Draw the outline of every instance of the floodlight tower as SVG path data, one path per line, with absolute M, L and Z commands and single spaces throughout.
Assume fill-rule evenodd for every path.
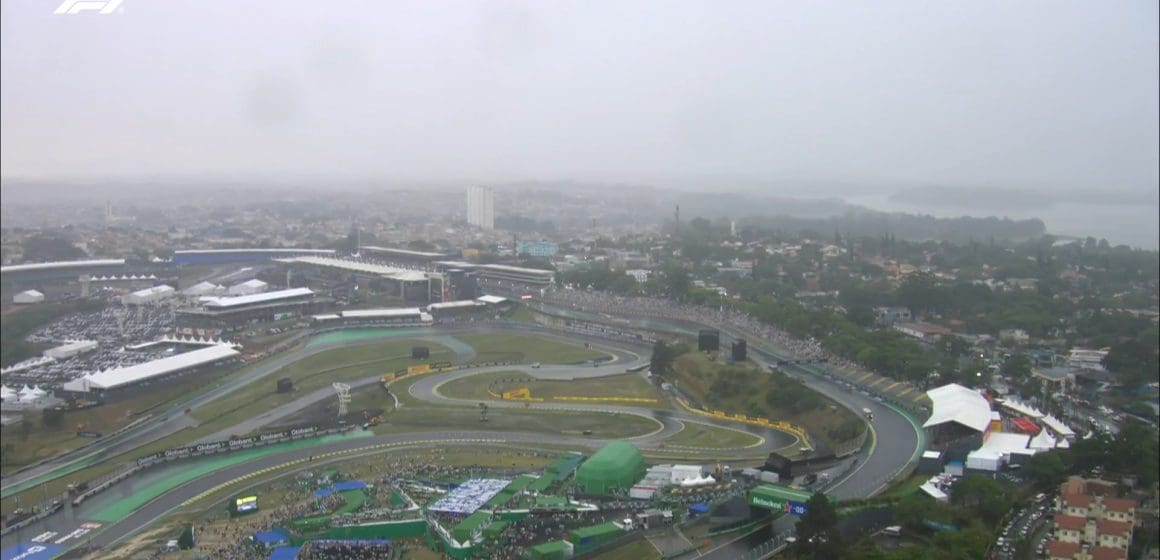
M 338 415 L 340 418 L 346 416 L 348 412 L 348 406 L 351 400 L 350 391 L 350 384 L 339 382 L 333 382 L 332 386 L 336 392 L 338 399 L 339 406 L 338 409 Z
M 119 310 L 114 313 L 117 323 L 119 336 L 123 339 L 125 336 L 125 324 L 127 319 L 128 311 L 122 306 Z

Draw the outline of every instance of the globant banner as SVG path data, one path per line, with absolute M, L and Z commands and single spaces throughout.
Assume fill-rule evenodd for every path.
M 181 458 L 189 457 L 194 454 L 204 454 L 216 452 L 228 449 L 237 449 L 256 444 L 276 441 L 294 437 L 300 437 L 310 435 L 319 431 L 318 426 L 307 426 L 293 429 L 224 441 L 212 442 L 167 450 L 139 458 L 136 462 L 138 466 L 143 466 L 166 459 Z

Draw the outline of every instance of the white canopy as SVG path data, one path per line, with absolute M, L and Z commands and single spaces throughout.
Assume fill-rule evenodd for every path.
M 93 373 L 63 384 L 66 390 L 87 392 L 91 389 L 110 389 L 194 367 L 211 363 L 238 355 L 238 351 L 229 345 L 212 345 L 212 346 L 132 366 Z
M 945 502 L 948 498 L 948 495 L 929 481 L 923 484 L 920 488 L 922 491 L 939 501 Z
M 933 404 L 932 416 L 924 423 L 923 428 L 954 422 L 980 432 L 984 432 L 992 418 L 990 406 L 986 399 L 976 391 L 957 384 L 949 384 L 926 392 Z
M 1062 438 L 1075 438 L 1075 432 L 1063 422 L 1057 418 L 1051 415 L 1046 415 L 1041 420 L 1043 424 Z
M 1035 436 L 1034 436 L 1028 446 L 1029 448 L 1039 450 L 1047 450 L 1055 448 L 1056 442 L 1054 438 L 1049 434 L 1047 430 L 1042 430 Z

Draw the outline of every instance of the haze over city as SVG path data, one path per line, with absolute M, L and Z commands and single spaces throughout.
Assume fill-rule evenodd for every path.
M 1156 1 L 1028 1 L 352 0 L 0 0 L 0 559 L 447 560 L 1160 560 L 1160 8 Z
M 267 2 L 125 1 L 119 14 L 55 16 L 52 1 L 5 1 L 2 26 L 2 166 L 5 179 L 192 177 L 335 181 L 352 178 L 391 181 L 451 181 L 570 180 L 624 182 L 703 190 L 773 189 L 792 194 L 805 183 L 817 194 L 888 194 L 900 188 L 933 185 L 1108 193 L 1114 198 L 1155 203 L 1157 187 L 1157 5 L 1153 2 L 975 2 L 958 4 L 741 2 L 724 5 L 693 2 L 517 3 L 495 2 L 280 2 L 274 11 Z

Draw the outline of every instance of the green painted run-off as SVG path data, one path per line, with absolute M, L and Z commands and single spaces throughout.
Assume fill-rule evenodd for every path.
M 371 436 L 372 432 L 360 431 L 355 433 L 327 436 L 279 444 L 264 448 L 250 450 L 218 457 L 141 488 L 136 489 L 133 494 L 85 517 L 92 520 L 110 523 L 122 520 L 137 509 L 161 495 L 190 481 L 222 469 L 272 454 L 350 439 Z

